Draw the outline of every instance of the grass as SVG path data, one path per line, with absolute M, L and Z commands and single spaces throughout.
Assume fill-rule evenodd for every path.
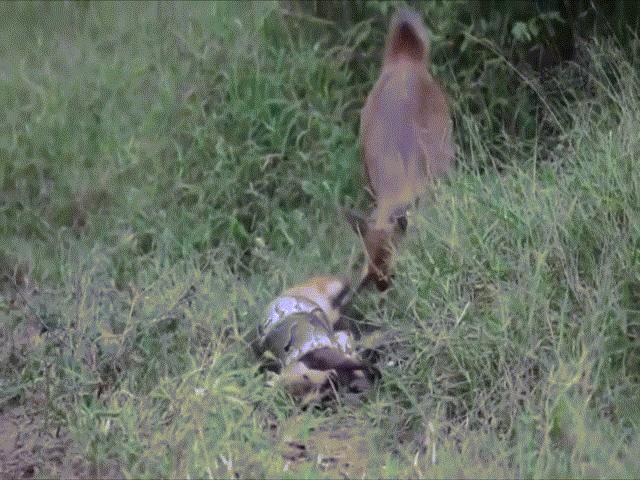
M 22 447 L 0 445 L 0 452 L 12 452 L 0 465 L 15 475 L 162 477 L 560 477 L 639 477 L 640 372 L 640 176 L 632 163 L 640 152 L 637 132 L 640 91 L 636 54 L 606 42 L 589 44 L 581 61 L 544 84 L 522 79 L 499 53 L 475 42 L 478 31 L 454 36 L 446 2 L 423 6 L 435 32 L 434 68 L 452 96 L 459 153 L 457 172 L 436 186 L 413 217 L 409 235 L 399 252 L 395 285 L 383 298 L 372 293 L 358 298 L 353 308 L 369 323 L 398 333 L 394 343 L 381 352 L 382 377 L 362 406 L 343 402 L 304 411 L 282 392 L 267 386 L 247 343 L 267 302 L 284 287 L 315 273 L 347 273 L 356 266 L 360 245 L 336 212 L 339 204 L 367 205 L 357 149 L 358 113 L 377 71 L 385 22 L 364 22 L 345 30 L 283 15 L 277 4 L 258 3 L 241 10 L 229 3 L 41 3 L 0 4 L 0 155 L 0 422 L 21 423 L 22 434 L 40 438 Z

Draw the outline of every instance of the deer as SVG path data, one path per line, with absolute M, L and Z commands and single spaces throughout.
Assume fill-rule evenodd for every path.
M 311 399 L 328 392 L 331 386 L 343 385 L 353 392 L 363 392 L 367 390 L 378 371 L 367 361 L 360 357 L 358 344 L 349 331 L 336 328 L 343 309 L 350 301 L 353 293 L 348 280 L 342 276 L 318 275 L 285 290 L 270 303 L 258 329 L 258 337 L 253 345 L 256 355 L 264 359 L 268 369 L 278 371 L 276 383 L 281 384 L 292 396 L 305 399 Z
M 358 290 L 373 282 L 379 291 L 385 291 L 390 284 L 390 273 L 393 251 L 407 229 L 407 211 L 425 192 L 430 182 L 448 172 L 453 165 L 452 122 L 447 98 L 441 86 L 429 71 L 430 61 L 430 47 L 425 26 L 421 18 L 416 12 L 406 9 L 399 9 L 392 19 L 386 40 L 381 71 L 361 110 L 360 125 L 360 141 L 361 157 L 369 190 L 373 197 L 374 207 L 368 216 L 352 210 L 343 210 L 343 214 L 350 225 L 362 238 L 367 261 L 358 286 Z

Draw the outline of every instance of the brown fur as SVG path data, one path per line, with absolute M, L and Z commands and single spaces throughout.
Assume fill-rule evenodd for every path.
M 403 219 L 406 227 L 405 212 L 425 191 L 430 180 L 447 172 L 452 167 L 454 150 L 451 139 L 452 126 L 447 99 L 441 87 L 433 78 L 427 68 L 429 61 L 429 47 L 426 30 L 420 17 L 412 11 L 400 10 L 393 18 L 387 39 L 382 70 L 379 78 L 371 91 L 361 112 L 361 141 L 362 157 L 368 183 L 377 206 L 367 222 L 367 229 L 360 228 L 369 260 L 363 279 L 363 283 L 373 280 L 381 291 L 389 284 L 389 267 L 391 252 L 404 230 L 401 225 Z
M 350 299 L 350 288 L 345 279 L 335 276 L 315 276 L 305 282 L 285 290 L 284 295 L 299 296 L 310 300 L 316 303 L 324 312 L 332 328 L 340 316 L 340 310 Z
M 373 281 L 380 292 L 387 289 L 390 283 L 389 273 L 393 250 L 401 237 L 406 227 L 406 217 L 392 218 L 386 222 L 379 224 L 374 220 L 352 210 L 342 212 L 347 221 L 358 234 L 362 237 L 367 258 L 367 264 L 356 290 L 360 290 Z

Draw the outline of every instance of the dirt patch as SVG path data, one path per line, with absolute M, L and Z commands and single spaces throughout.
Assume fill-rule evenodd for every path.
M 73 478 L 88 477 L 91 472 L 82 456 L 73 454 L 71 438 L 59 422 L 54 422 L 48 412 L 44 394 L 36 388 L 22 392 L 18 389 L 5 389 L 6 385 L 12 387 L 26 365 L 42 341 L 43 324 L 37 312 L 38 301 L 43 301 L 37 287 L 25 274 L 13 272 L 12 277 L 3 276 L 0 269 L 0 293 L 0 388 L 0 466 L 1 478 L 24 479 L 43 477 Z
M 285 470 L 295 472 L 310 464 L 314 464 L 324 472 L 328 478 L 363 478 L 367 476 L 372 449 L 366 427 L 354 417 L 338 417 L 325 419 L 321 425 L 315 426 L 307 424 L 308 419 L 300 416 L 287 420 L 280 429 L 278 442 L 280 447 L 280 451 L 285 461 Z
M 82 450 L 83 446 L 75 443 L 66 429 L 60 425 L 47 420 L 44 410 L 39 402 L 31 401 L 33 408 L 18 406 L 4 409 L 0 414 L 0 478 L 16 479 L 53 478 L 73 479 L 78 478 L 122 478 L 123 475 L 118 465 L 112 462 L 107 462 L 103 465 L 97 466 L 88 461 Z
M 53 476 L 66 478 L 86 476 L 88 472 L 84 463 L 79 456 L 74 457 L 68 454 L 71 443 L 69 436 L 60 428 L 47 428 L 44 419 L 37 415 L 33 416 L 23 407 L 15 407 L 0 413 L 0 470 L 7 478 L 26 479 L 42 476 Z

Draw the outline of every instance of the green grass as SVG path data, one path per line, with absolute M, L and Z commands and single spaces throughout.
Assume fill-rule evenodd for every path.
M 281 391 L 267 386 L 247 343 L 267 302 L 284 287 L 316 273 L 349 273 L 358 266 L 359 243 L 336 212 L 339 204 L 367 205 L 357 148 L 358 111 L 375 79 L 385 22 L 365 22 L 345 30 L 281 14 L 278 4 L 169 3 L 26 3 L 0 5 L 0 416 L 25 408 L 43 420 L 38 431 L 51 445 L 65 438 L 64 455 L 52 458 L 34 448 L 29 458 L 39 476 L 214 477 L 540 477 L 639 477 L 640 367 L 640 175 L 633 162 L 639 154 L 640 81 L 635 50 L 624 53 L 608 42 L 590 44 L 580 64 L 565 69 L 545 84 L 521 78 L 497 51 L 473 40 L 479 32 L 458 33 L 448 15 L 456 4 L 425 4 L 425 14 L 435 32 L 434 67 L 452 97 L 460 155 L 456 173 L 436 186 L 413 217 L 409 235 L 399 251 L 396 280 L 389 293 L 358 297 L 354 307 L 366 322 L 397 333 L 396 341 L 380 353 L 382 377 L 362 406 L 345 402 L 303 411 Z M 385 3 L 370 8 L 386 14 Z

